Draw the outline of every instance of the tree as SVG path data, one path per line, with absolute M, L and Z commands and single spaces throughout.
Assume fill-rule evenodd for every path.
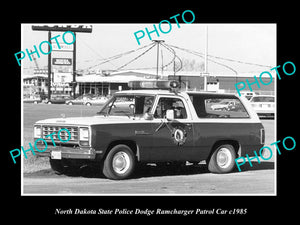
M 184 71 L 195 71 L 199 72 L 204 71 L 204 62 L 202 61 L 196 61 L 195 59 L 181 58 L 182 66 L 181 70 Z M 180 68 L 180 62 L 176 61 L 175 66 L 175 68 L 176 70 Z

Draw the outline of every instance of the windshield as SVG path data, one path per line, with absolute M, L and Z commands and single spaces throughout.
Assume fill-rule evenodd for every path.
M 151 111 L 153 104 L 154 100 L 154 96 L 140 95 L 116 95 L 109 100 L 100 111 L 98 114 L 101 114 L 111 116 L 143 116 L 147 111 L 147 113 Z

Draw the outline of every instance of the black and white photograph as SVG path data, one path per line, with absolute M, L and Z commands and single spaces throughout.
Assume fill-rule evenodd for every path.
M 253 2 L 240 2 L 236 5 L 228 2 L 214 3 L 209 8 L 202 1 L 197 8 L 173 2 L 166 7 L 153 2 L 126 2 L 122 4 L 115 2 L 113 8 L 101 2 L 84 2 L 35 4 L 31 2 L 19 7 L 11 7 L 3 21 L 3 84 L 2 95 L 4 159 L 2 174 L 6 175 L 3 184 L 6 196 L 4 216 L 11 219 L 19 217 L 31 223 L 52 222 L 111 222 L 161 222 L 164 218 L 169 224 L 173 218 L 179 223 L 220 221 L 226 223 L 247 221 L 272 222 L 280 218 L 291 219 L 297 215 L 296 196 L 298 162 L 296 141 L 298 119 L 297 98 L 297 32 L 295 7 L 288 3 L 271 3 L 267 6 Z

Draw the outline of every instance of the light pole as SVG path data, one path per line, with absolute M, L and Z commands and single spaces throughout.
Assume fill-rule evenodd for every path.
M 204 58 L 205 56 L 204 69 L 204 91 L 207 91 L 207 85 L 208 69 L 208 26 L 206 26 L 205 29 L 205 54 Z
M 157 46 L 157 59 L 156 74 L 157 75 L 156 79 L 158 79 L 158 75 L 159 61 L 159 46 L 161 42 L 164 42 L 164 40 L 153 40 L 153 42 L 156 42 Z

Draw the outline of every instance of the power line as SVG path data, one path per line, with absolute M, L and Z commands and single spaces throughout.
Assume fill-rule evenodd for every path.
M 228 61 L 235 62 L 237 63 L 250 65 L 262 67 L 272 68 L 273 66 L 268 65 L 264 65 L 255 63 L 248 62 L 232 59 L 218 56 L 208 55 L 209 57 L 223 60 Z M 204 56 L 204 53 L 198 52 L 192 50 L 186 49 L 176 46 L 172 45 L 168 45 L 173 47 L 176 48 L 177 48 L 181 50 L 186 51 L 192 54 L 198 54 Z
M 122 53 L 116 55 L 108 58 L 104 59 L 105 60 L 92 66 L 87 67 L 86 69 L 90 69 L 106 63 L 119 58 L 123 56 L 127 55 L 140 50 L 150 46 L 154 43 L 150 43 L 149 45 L 146 45 L 139 48 L 135 49 Z
M 198 52 L 191 50 L 185 49 L 177 46 L 171 45 L 169 45 L 175 48 L 179 49 L 183 51 L 185 51 L 194 55 L 198 56 L 202 58 L 205 58 L 203 53 Z M 215 61 L 211 59 L 208 59 L 208 61 L 210 61 L 214 63 L 224 67 L 232 71 L 237 75 L 239 73 L 231 67 L 225 64 L 218 62 Z
M 123 65 L 116 69 L 119 70 L 120 70 L 126 66 L 139 58 L 145 54 L 152 49 L 152 48 L 156 45 L 152 43 L 152 46 L 146 50 L 136 57 Z
M 86 45 L 86 47 L 87 47 L 99 57 L 102 59 L 100 60 L 105 60 L 105 59 L 101 54 L 100 56 L 99 52 L 95 51 L 93 47 L 92 49 L 87 43 L 84 42 L 86 41 L 81 40 L 84 45 Z M 109 61 L 108 62 L 115 67 L 118 67 L 116 65 Z
M 181 70 L 183 65 L 182 62 L 181 58 L 177 56 L 176 52 L 175 51 L 172 47 L 169 46 L 171 45 L 163 44 L 164 47 L 168 50 L 172 52 L 174 56 L 173 60 L 174 58 L 174 60 L 171 61 L 171 63 L 175 61 L 175 58 L 177 58 L 179 60 L 180 64 L 180 66 L 178 70 L 174 71 L 174 73 L 175 73 Z
M 176 53 L 174 49 L 178 49 L 197 56 L 203 58 L 204 58 L 204 54 L 193 50 L 187 49 L 173 45 L 168 44 L 164 43 L 151 43 L 142 47 L 125 52 L 109 57 L 105 59 L 97 52 L 85 43 L 83 44 L 86 44 L 88 48 L 92 50 L 94 53 L 102 58 L 101 62 L 98 63 L 87 68 L 85 69 L 90 69 L 106 63 L 110 63 L 111 64 L 115 67 L 117 67 L 117 70 L 121 70 L 125 67 L 144 55 L 148 52 L 157 44 L 159 44 L 173 54 L 173 57 L 169 63 L 165 64 L 162 68 L 163 69 L 175 62 L 176 58 L 179 60 L 180 64 L 179 68 L 176 69 L 175 73 L 181 70 L 183 66 L 182 60 L 181 59 Z M 230 66 L 224 63 L 218 62 L 212 59 L 212 58 L 236 63 L 262 67 L 272 68 L 272 66 L 242 61 L 223 57 L 211 55 L 208 55 L 208 60 L 211 62 L 224 67 L 230 70 L 236 74 L 237 76 L 238 72 Z M 118 59 L 126 55 L 136 52 L 146 48 L 148 48 L 140 54 L 128 62 L 118 67 L 113 63 L 111 61 Z M 141 69 L 152 69 L 150 68 L 138 68 Z

